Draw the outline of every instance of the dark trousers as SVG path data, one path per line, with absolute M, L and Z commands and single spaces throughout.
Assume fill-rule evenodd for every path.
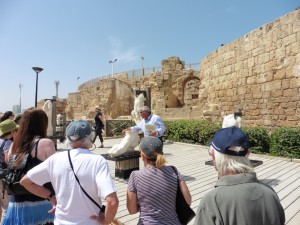
M 102 128 L 103 127 L 96 127 L 95 132 L 95 136 L 93 142 L 94 143 L 97 137 L 98 136 L 100 140 L 101 143 L 103 143 Z

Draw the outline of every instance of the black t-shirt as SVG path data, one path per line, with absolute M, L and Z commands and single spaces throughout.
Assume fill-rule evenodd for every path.
M 100 119 L 99 120 L 99 116 L 102 116 L 102 113 L 101 112 L 97 112 L 94 118 L 96 126 L 97 127 L 102 127 L 103 129 L 104 125 Z

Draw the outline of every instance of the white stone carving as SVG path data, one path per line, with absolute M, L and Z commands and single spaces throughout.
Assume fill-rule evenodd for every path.
M 135 98 L 134 104 L 134 108 L 131 113 L 132 120 L 134 120 L 136 125 L 140 124 L 142 118 L 141 117 L 139 111 L 140 113 L 140 109 L 144 106 L 144 101 L 146 100 L 142 92 L 141 94 L 140 94 L 136 97 Z
M 51 100 L 47 100 L 44 104 L 43 109 L 47 115 L 48 119 L 48 123 L 47 134 L 49 136 L 53 136 L 53 132 L 52 119 L 52 108 L 53 106 Z
M 223 120 L 222 127 L 223 128 L 225 128 L 235 126 L 241 128 L 242 126 L 242 118 L 240 116 L 236 116 L 235 118 L 234 114 L 230 114 L 226 116 L 225 116 Z
M 108 152 L 108 154 L 112 157 L 120 156 L 121 155 L 127 152 L 134 151 L 134 148 L 139 144 L 140 138 L 137 131 L 126 131 L 125 137 L 122 140 L 120 144 L 115 144 Z

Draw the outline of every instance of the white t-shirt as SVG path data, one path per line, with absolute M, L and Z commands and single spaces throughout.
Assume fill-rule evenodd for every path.
M 84 194 L 76 180 L 70 165 L 68 158 L 68 152 L 66 151 L 53 155 L 43 162 L 29 171 L 27 175 L 35 184 L 42 185 L 47 182 L 51 181 L 56 194 L 57 203 L 54 223 L 55 225 L 68 224 L 84 225 L 89 224 L 89 225 L 98 224 L 96 221 L 90 219 L 90 216 L 99 214 L 99 208 Z M 101 206 L 102 204 L 101 199 L 105 199 L 106 196 L 116 191 L 115 187 L 110 174 L 109 168 L 105 159 L 101 156 L 84 149 L 70 149 L 71 160 L 76 174 L 82 186 L 89 195 Z

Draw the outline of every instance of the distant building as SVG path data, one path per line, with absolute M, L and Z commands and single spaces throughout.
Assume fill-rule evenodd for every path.
M 13 105 L 12 110 L 15 114 L 21 113 L 21 109 L 20 105 Z

